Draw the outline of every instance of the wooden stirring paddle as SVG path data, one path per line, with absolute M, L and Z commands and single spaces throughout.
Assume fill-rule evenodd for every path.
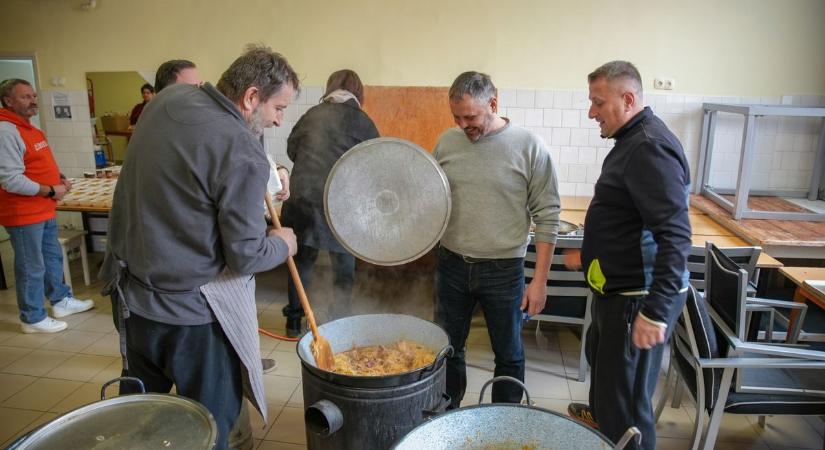
M 314 316 L 307 297 L 292 256 L 289 256 L 287 260 L 288 268 L 294 284 L 313 336 L 313 341 L 310 346 L 311 353 L 315 359 L 317 365 L 321 370 L 331 371 L 334 365 L 334 359 L 332 350 L 329 342 L 319 334 Z M 265 202 L 268 210 L 276 229 L 280 229 L 281 225 L 270 196 L 267 192 L 265 196 Z

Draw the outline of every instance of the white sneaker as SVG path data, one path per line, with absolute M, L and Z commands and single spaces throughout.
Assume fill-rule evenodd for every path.
M 23 333 L 54 333 L 67 329 L 67 322 L 59 321 L 47 316 L 45 319 L 33 324 L 21 323 L 21 328 Z
M 70 315 L 86 311 L 94 307 L 94 302 L 91 300 L 81 300 L 71 297 L 67 297 L 52 306 L 52 315 L 56 318 L 61 318 Z

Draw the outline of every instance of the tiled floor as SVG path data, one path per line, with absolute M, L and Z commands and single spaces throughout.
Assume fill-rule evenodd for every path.
M 23 335 L 19 331 L 14 289 L 0 291 L 0 444 L 7 445 L 25 432 L 81 405 L 98 400 L 100 384 L 119 375 L 120 365 L 117 336 L 112 325 L 109 302 L 98 295 L 100 283 L 85 288 L 81 278 L 73 280 L 79 297 L 96 299 L 97 307 L 89 312 L 69 317 L 69 330 L 51 335 Z M 586 401 L 588 384 L 577 382 L 579 338 L 569 329 L 543 324 L 537 335 L 532 321 L 524 333 L 527 357 L 527 385 L 537 406 L 563 412 L 571 400 Z M 270 416 L 267 424 L 252 413 L 253 435 L 256 448 L 263 450 L 302 449 L 305 443 L 300 367 L 293 344 L 261 337 L 262 354 L 277 359 L 278 369 L 264 376 Z M 822 449 L 824 423 L 817 417 L 769 417 L 766 428 L 760 428 L 755 417 L 725 416 L 716 449 Z M 425 275 L 383 271 L 377 272 L 358 272 L 356 313 L 387 311 L 416 315 L 428 319 L 432 317 L 432 277 Z M 479 317 L 473 324 L 468 348 L 469 386 L 463 405 L 476 403 L 482 383 L 492 377 L 492 354 L 483 321 Z M 258 277 L 258 299 L 259 321 L 262 327 L 278 333 L 283 331 L 284 322 L 280 310 L 285 302 L 286 271 L 279 269 Z M 666 408 L 658 427 L 657 448 L 664 450 L 687 448 L 693 428 L 694 408 L 687 399 L 679 409 Z M 322 317 L 330 282 L 327 266 L 318 266 L 310 298 Z M 72 266 L 72 273 L 81 274 L 80 267 Z

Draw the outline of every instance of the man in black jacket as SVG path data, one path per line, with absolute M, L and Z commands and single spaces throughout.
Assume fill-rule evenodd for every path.
M 587 353 L 591 368 L 590 406 L 572 403 L 568 410 L 572 416 L 596 426 L 615 443 L 631 425 L 641 429 L 643 440 L 639 448 L 654 449 L 656 443 L 654 419 L 651 402 L 661 364 L 663 345 L 684 305 L 688 283 L 687 258 L 691 245 L 691 231 L 688 213 L 689 168 L 680 142 L 649 107 L 643 107 L 641 78 L 637 69 L 629 62 L 613 61 L 603 65 L 588 76 L 591 105 L 588 116 L 599 123 L 602 137 L 615 139 L 615 146 L 605 159 L 585 221 L 584 239 L 580 258 L 568 254 L 569 265 L 583 267 L 593 293 L 592 322 L 587 338 Z

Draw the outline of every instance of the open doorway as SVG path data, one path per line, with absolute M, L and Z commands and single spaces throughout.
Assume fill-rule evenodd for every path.
M 18 54 L 6 54 L 0 53 L 0 81 L 12 78 L 17 78 L 25 80 L 33 85 L 35 92 L 39 92 L 39 86 L 37 82 L 36 71 L 36 63 L 34 55 Z M 41 128 L 39 118 L 39 114 L 31 118 L 31 121 L 36 127 Z

